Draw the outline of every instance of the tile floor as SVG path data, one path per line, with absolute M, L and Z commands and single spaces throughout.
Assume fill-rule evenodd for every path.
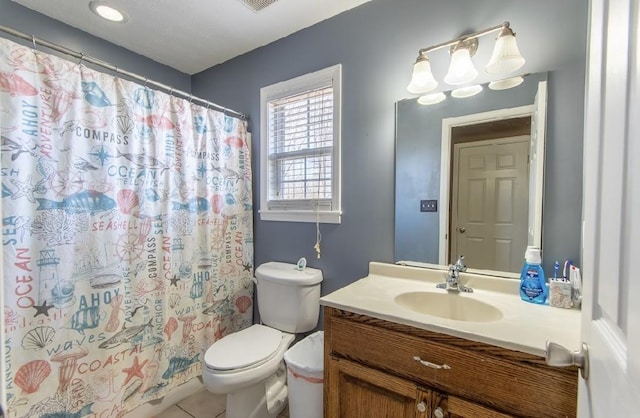
M 226 396 L 222 395 L 220 396 L 212 394 L 206 390 L 202 390 L 197 393 L 170 407 L 153 418 L 225 418 L 225 412 Z M 288 407 L 277 417 L 280 418 L 289 418 Z

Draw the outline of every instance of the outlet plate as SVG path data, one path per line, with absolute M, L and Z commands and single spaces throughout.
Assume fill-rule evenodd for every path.
M 437 212 L 437 200 L 421 200 L 420 203 L 420 211 L 423 212 Z

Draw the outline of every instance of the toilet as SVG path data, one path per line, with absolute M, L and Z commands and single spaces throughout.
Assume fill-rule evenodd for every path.
M 261 323 L 228 335 L 212 344 L 205 353 L 203 368 L 203 379 L 206 389 L 215 394 L 227 394 L 226 418 L 262 418 L 277 417 L 287 404 L 286 367 L 284 361 L 284 355 L 295 339 L 295 334 L 313 330 L 318 324 L 320 289 L 323 278 L 321 270 L 310 268 L 299 269 L 298 265 L 278 262 L 269 262 L 259 266 L 255 271 L 256 294 Z

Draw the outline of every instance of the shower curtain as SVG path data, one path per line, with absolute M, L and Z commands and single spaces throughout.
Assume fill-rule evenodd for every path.
M 246 122 L 119 78 L 114 74 L 97 72 L 82 65 L 0 38 L 0 100 L 3 273 L 3 376 L 9 417 L 57 418 L 118 417 L 139 405 L 162 396 L 184 382 L 201 374 L 204 351 L 217 339 L 251 324 L 253 253 L 251 169 Z

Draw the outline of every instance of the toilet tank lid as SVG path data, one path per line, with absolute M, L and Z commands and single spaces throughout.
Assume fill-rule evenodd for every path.
M 205 362 L 208 367 L 219 370 L 230 370 L 243 368 L 260 362 L 271 357 L 278 349 L 282 341 L 282 332 L 278 330 L 261 325 L 257 324 L 250 327 L 228 335 L 213 344 L 205 353 Z
M 285 263 L 281 262 L 267 262 L 257 267 L 255 271 L 256 278 L 259 280 L 264 280 L 293 285 L 314 285 L 322 282 L 323 278 L 322 271 L 318 269 L 307 267 L 303 270 L 298 270 L 296 264 Z

